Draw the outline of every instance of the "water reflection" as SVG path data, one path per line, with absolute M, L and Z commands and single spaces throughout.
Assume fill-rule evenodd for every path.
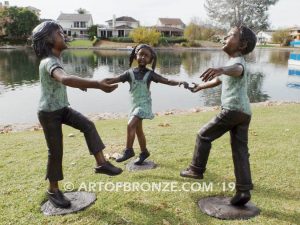
M 0 122 L 10 120 L 14 122 L 21 116 L 17 113 L 24 109 L 18 107 L 20 100 L 35 120 L 35 112 L 39 95 L 38 78 L 38 69 L 39 61 L 30 48 L 25 50 L 0 50 Z M 258 49 L 247 57 L 249 71 L 248 84 L 248 94 L 251 102 L 258 102 L 270 100 L 300 101 L 299 97 L 300 81 L 299 71 L 287 67 L 287 61 L 289 57 L 289 51 L 262 49 Z M 228 60 L 226 54 L 219 50 L 181 51 L 166 51 L 158 50 L 157 72 L 162 75 L 173 79 L 184 80 L 197 83 L 201 82 L 199 76 L 209 67 L 214 67 L 225 65 Z M 102 50 L 98 51 L 84 50 L 66 50 L 62 56 L 62 62 L 65 69 L 68 73 L 88 78 L 100 79 L 121 74 L 129 68 L 129 59 L 130 51 L 124 51 Z M 164 85 L 152 85 L 151 89 L 153 100 L 153 111 L 162 111 L 177 108 L 183 109 L 198 106 L 211 106 L 220 105 L 221 86 L 206 90 L 193 94 L 181 88 L 171 87 Z M 94 92 L 91 90 L 84 94 L 76 89 L 68 88 L 69 98 L 73 107 L 84 113 L 109 112 L 127 112 L 128 102 L 128 84 L 120 84 L 118 89 L 109 95 L 98 91 Z M 99 100 L 101 95 L 101 104 L 93 104 Z
M 68 50 L 62 53 L 62 62 L 65 70 L 70 74 L 75 74 L 81 77 L 90 78 L 94 77 L 93 76 L 94 70 L 96 68 L 97 64 L 96 65 L 97 60 L 92 51 L 86 50 Z
M 293 68 L 289 68 L 288 73 L 289 77 L 288 75 L 287 87 L 292 88 L 300 89 L 300 66 L 296 68 L 295 67 Z
M 115 75 L 123 73 L 123 72 L 129 68 L 129 52 L 125 51 L 104 50 L 103 50 L 99 51 L 94 51 L 94 53 L 96 57 L 96 63 L 98 67 L 104 66 L 108 66 L 108 70 L 109 72 L 114 74 Z
M 13 89 L 24 84 L 29 85 L 36 83 L 38 79 L 38 66 L 39 60 L 35 56 L 32 50 L 28 49 L 24 50 L 0 50 L 0 81 L 3 87 L 2 89 Z
M 290 53 L 287 51 L 281 51 L 283 52 L 277 51 L 272 51 L 270 55 L 270 60 L 269 58 L 270 63 L 272 63 L 278 65 L 287 65 L 287 64 L 289 57 Z
M 249 72 L 248 79 L 248 95 L 250 102 L 254 103 L 255 102 L 262 102 L 267 100 L 271 97 L 267 94 L 265 92 L 264 94 L 262 90 L 264 78 L 264 74 L 260 72 L 253 73 Z

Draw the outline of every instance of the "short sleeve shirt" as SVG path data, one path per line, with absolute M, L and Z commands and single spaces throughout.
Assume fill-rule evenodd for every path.
M 251 115 L 251 111 L 249 99 L 247 93 L 247 74 L 246 65 L 245 61 L 243 57 L 234 57 L 236 58 L 231 58 L 226 65 L 226 66 L 230 66 L 235 64 L 239 64 L 243 66 L 243 72 L 242 76 L 236 77 L 226 75 L 222 75 L 221 74 L 220 79 L 222 82 L 222 92 L 221 96 L 222 108 L 239 111 L 245 113 L 249 115 Z
M 41 94 L 39 103 L 38 110 L 41 111 L 51 112 L 69 106 L 67 95 L 66 86 L 61 83 L 57 81 L 52 77 L 52 73 L 55 69 L 60 68 L 64 69 L 58 57 L 51 56 L 41 60 L 39 67 L 39 71 L 41 90 Z

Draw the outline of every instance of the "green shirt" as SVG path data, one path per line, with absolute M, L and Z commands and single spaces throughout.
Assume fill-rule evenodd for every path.
M 49 57 L 42 59 L 39 66 L 39 71 L 41 90 L 41 95 L 38 108 L 39 111 L 44 111 L 49 112 L 61 109 L 69 105 L 68 99 L 67 97 L 66 86 L 59 82 L 55 80 L 52 76 L 52 72 L 57 68 L 63 68 L 59 59 L 59 58 L 53 56 L 49 56 Z
M 222 82 L 222 91 L 221 98 L 222 108 L 224 108 L 230 110 L 234 110 L 242 112 L 246 114 L 251 115 L 251 112 L 249 99 L 247 93 L 247 76 L 246 65 L 245 61 L 243 57 L 236 57 L 230 59 L 226 66 L 230 66 L 236 64 L 241 64 L 243 67 L 243 73 L 241 76 L 237 77 L 230 76 L 226 75 L 222 75 L 221 74 L 220 79 Z

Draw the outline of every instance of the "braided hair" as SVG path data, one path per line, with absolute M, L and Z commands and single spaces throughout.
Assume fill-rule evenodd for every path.
M 144 48 L 148 48 L 146 49 L 150 50 L 152 57 L 151 61 L 152 63 L 152 70 L 154 71 L 156 66 L 157 58 L 157 56 L 155 52 L 152 47 L 146 44 L 140 44 L 136 46 L 135 46 L 132 51 L 130 55 L 129 66 L 131 67 L 133 60 L 136 59 L 136 56 L 140 49 Z
M 54 32 L 62 28 L 58 23 L 52 20 L 50 21 L 46 21 L 41 23 L 34 28 L 32 32 L 32 46 L 36 54 L 39 58 L 43 58 L 48 56 L 52 54 L 52 49 L 54 45 Z

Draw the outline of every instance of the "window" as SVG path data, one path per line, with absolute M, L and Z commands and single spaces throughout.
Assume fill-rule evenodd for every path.
M 74 22 L 74 27 L 77 28 L 79 28 L 79 22 L 77 21 Z
M 80 26 L 81 28 L 85 28 L 86 26 L 86 22 L 80 22 Z

